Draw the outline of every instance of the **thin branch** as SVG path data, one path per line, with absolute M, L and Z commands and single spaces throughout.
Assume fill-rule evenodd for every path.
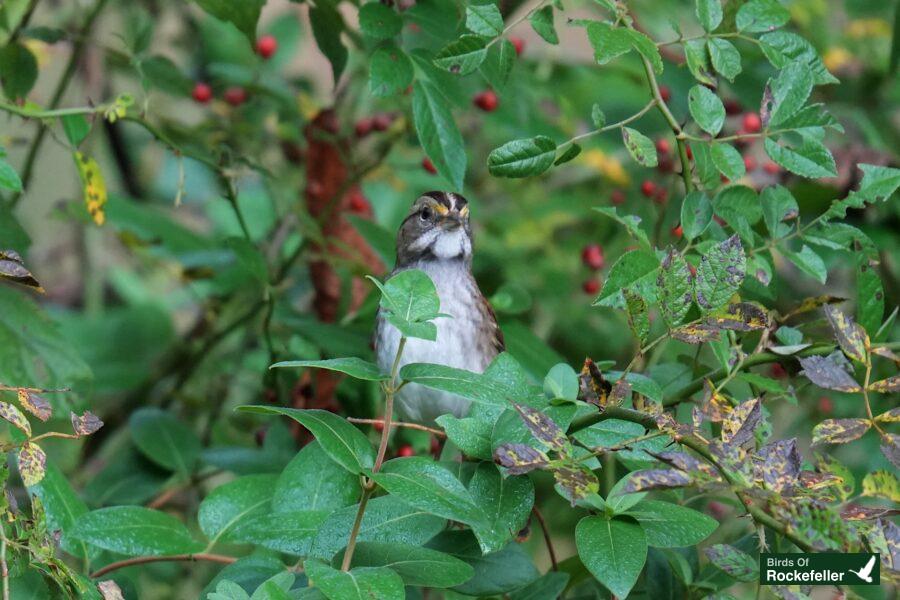
M 446 437 L 446 433 L 444 431 L 415 423 L 392 421 L 391 423 L 391 427 L 396 427 L 413 429 L 427 432 L 439 437 Z M 379 425 L 384 427 L 385 421 L 380 419 L 371 419 L 348 417 L 346 420 L 352 423 L 358 424 Z
M 98 578 L 110 572 L 123 568 L 131 566 L 157 562 L 177 562 L 181 561 L 186 562 L 202 561 L 213 562 L 223 564 L 230 564 L 236 562 L 238 558 L 224 555 L 205 553 L 197 553 L 195 554 L 182 554 L 163 556 L 149 556 L 135 557 L 111 563 L 94 572 L 89 576 L 92 578 Z
M 2 576 L 2 586 L 3 600 L 10 600 L 9 583 L 9 574 L 8 565 L 6 557 L 7 553 L 7 540 L 4 530 L 2 533 L 2 542 L 0 542 L 0 576 Z
M 556 555 L 548 527 L 542 514 L 536 505 L 532 507 L 532 512 L 537 519 L 543 533 L 545 542 L 550 558 L 553 571 L 558 571 L 558 565 Z
M 616 123 L 610 124 L 574 137 L 560 145 L 561 148 L 598 134 L 621 128 L 630 123 L 640 118 L 644 115 L 656 105 L 656 100 L 652 99 L 649 103 L 636 113 Z

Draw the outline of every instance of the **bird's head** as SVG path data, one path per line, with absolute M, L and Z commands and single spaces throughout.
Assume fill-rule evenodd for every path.
M 472 245 L 468 201 L 460 195 L 450 192 L 431 191 L 424 194 L 415 201 L 399 229 L 397 243 L 397 266 L 405 266 L 421 260 L 459 260 L 470 263 L 472 254 Z

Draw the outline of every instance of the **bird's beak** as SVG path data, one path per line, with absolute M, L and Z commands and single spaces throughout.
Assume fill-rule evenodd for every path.
M 440 224 L 443 230 L 454 231 L 463 225 L 463 220 L 458 211 L 453 210 L 441 219 Z

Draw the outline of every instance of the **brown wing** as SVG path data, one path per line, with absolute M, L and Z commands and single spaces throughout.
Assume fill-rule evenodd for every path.
M 487 299 L 483 295 L 479 293 L 481 311 L 483 315 L 483 322 L 486 329 L 486 333 L 490 341 L 490 347 L 495 355 L 505 351 L 505 341 L 501 330 L 498 324 L 494 310 Z

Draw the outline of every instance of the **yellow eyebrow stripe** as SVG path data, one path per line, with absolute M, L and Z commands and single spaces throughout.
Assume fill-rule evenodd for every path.
M 465 205 L 459 212 L 460 216 L 464 216 L 463 217 L 467 216 L 469 212 L 469 208 L 468 205 Z
M 437 203 L 434 204 L 434 208 L 437 213 L 443 216 L 445 216 L 449 213 L 449 209 L 445 206 L 443 204 L 435 202 Z

